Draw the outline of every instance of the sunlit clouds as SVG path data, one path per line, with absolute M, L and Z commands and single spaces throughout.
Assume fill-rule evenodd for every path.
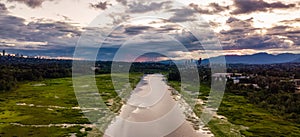
M 103 59 L 112 58 L 113 53 L 130 37 L 146 33 L 153 32 L 152 38 L 148 37 L 140 37 L 135 41 L 134 46 L 139 46 L 150 47 L 156 44 L 167 53 L 172 53 L 174 59 L 178 60 L 191 58 L 196 59 L 201 55 L 204 59 L 207 53 L 213 56 L 233 54 L 239 55 L 252 54 L 263 52 L 275 54 L 284 53 L 300 53 L 299 47 L 300 45 L 300 0 L 294 0 L 279 1 L 271 0 L 249 0 L 245 1 L 235 0 L 210 0 L 206 1 L 192 0 L 179 0 L 178 3 L 174 1 L 118 0 L 106 1 L 108 0 L 0 0 L 0 49 L 7 49 L 7 52 L 27 54 L 29 56 L 34 55 L 65 58 L 69 58 L 73 56 L 76 44 L 81 35 L 90 29 L 89 25 L 98 15 L 102 16 L 102 22 L 106 22 L 107 26 L 101 26 L 101 29 L 109 29 L 110 26 L 118 26 L 116 30 L 108 36 L 104 44 L 105 48 L 100 56 Z M 201 42 L 193 37 L 188 30 L 179 25 L 199 20 L 199 15 L 205 20 L 215 34 L 222 46 L 222 50 L 217 50 L 205 51 L 201 46 Z M 160 34 L 167 34 L 182 42 L 191 52 L 184 52 L 177 49 L 171 50 L 162 46 L 167 42 L 162 39 L 156 38 Z M 134 22 L 129 22 L 132 19 L 149 15 L 150 19 L 139 20 Z M 158 15 L 165 18 L 158 20 L 152 19 Z M 174 8 L 175 3 L 183 5 L 180 8 Z M 165 57 L 155 57 L 155 60 L 166 59 Z M 145 57 L 138 59 L 145 60 Z M 91 43 L 86 43 L 89 47 Z

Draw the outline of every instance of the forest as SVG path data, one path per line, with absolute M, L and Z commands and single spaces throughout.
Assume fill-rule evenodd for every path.
M 232 72 L 242 73 L 251 77 L 247 83 L 253 83 L 257 84 L 260 88 L 256 88 L 252 86 L 246 86 L 243 84 L 235 84 L 231 81 L 228 82 L 226 88 L 226 92 L 234 94 L 243 96 L 249 100 L 253 104 L 261 108 L 267 109 L 267 110 L 275 115 L 283 116 L 287 120 L 292 121 L 300 124 L 300 106 L 299 108 L 300 100 L 300 94 L 295 93 L 296 89 L 294 82 L 292 80 L 300 78 L 300 64 L 292 64 L 283 64 L 261 65 L 242 65 L 238 67 L 237 65 L 232 67 L 227 71 Z
M 19 83 L 29 81 L 40 81 L 46 79 L 60 78 L 71 77 L 72 75 L 72 60 L 55 60 L 41 59 L 37 59 L 10 57 L 0 57 L 0 92 L 5 92 L 17 89 Z M 169 65 L 162 64 L 158 63 L 133 63 L 130 68 L 130 72 L 150 73 L 154 73 L 167 72 L 169 69 Z M 111 66 L 112 62 L 110 61 L 97 61 L 89 67 L 97 67 L 93 71 L 97 74 L 110 74 L 111 70 Z M 121 63 L 116 64 L 126 65 L 127 63 Z M 91 64 L 89 61 L 87 64 Z
M 33 81 L 42 80 L 48 78 L 58 78 L 67 77 L 71 76 L 71 62 L 58 62 L 46 61 L 34 63 L 25 62 L 23 63 L 18 63 L 1 61 L 0 64 L 0 91 L 10 91 L 15 89 L 18 87 L 18 83 L 26 81 Z

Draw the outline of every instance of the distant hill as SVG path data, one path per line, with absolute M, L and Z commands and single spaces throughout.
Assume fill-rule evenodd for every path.
M 283 53 L 283 54 L 274 55 L 266 53 L 256 53 L 258 54 L 248 55 L 226 55 L 225 57 L 227 65 L 228 64 L 270 64 L 281 63 L 296 62 L 300 62 L 300 54 Z M 217 60 L 221 59 L 223 57 L 212 57 L 214 58 L 210 58 L 210 60 Z M 209 60 L 207 59 L 206 59 L 201 62 L 204 64 L 208 64 L 209 62 Z
M 296 63 L 300 63 L 300 58 L 296 59 L 291 62 Z
M 283 63 L 287 63 L 291 62 L 300 63 L 300 54 L 285 53 L 276 55 L 265 53 L 256 53 L 258 54 L 248 55 L 226 55 L 225 58 L 227 64 L 270 64 Z M 213 57 L 209 59 L 206 59 L 202 60 L 202 64 L 208 64 L 209 62 L 209 60 L 217 63 L 218 62 L 222 61 L 223 57 L 224 56 L 220 56 L 216 57 Z M 170 60 L 167 60 L 163 61 L 159 61 L 159 63 L 166 64 L 172 63 L 172 62 L 181 64 L 185 63 L 185 60 L 180 60 L 174 61 Z

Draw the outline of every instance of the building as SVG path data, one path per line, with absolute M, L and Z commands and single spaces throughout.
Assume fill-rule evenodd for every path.
M 294 81 L 293 79 L 294 83 L 296 86 L 300 86 L 300 79 L 294 79 Z
M 296 93 L 300 93 L 300 79 L 294 79 L 293 81 L 295 85 L 296 89 Z
M 218 81 L 222 81 L 225 80 L 230 79 L 230 78 L 232 74 L 233 73 L 216 73 L 212 74 L 212 80 Z

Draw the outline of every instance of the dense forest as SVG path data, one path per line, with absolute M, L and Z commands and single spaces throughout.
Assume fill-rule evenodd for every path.
M 46 78 L 58 78 L 71 76 L 71 61 L 46 60 L 38 59 L 27 59 L 8 57 L 1 57 L 0 60 L 0 91 L 9 91 L 14 89 L 17 88 L 19 82 L 27 81 L 31 81 L 42 80 Z
M 0 56 L 0 92 L 10 91 L 16 89 L 20 82 L 29 81 L 37 81 L 45 79 L 54 78 L 72 77 L 72 61 L 68 60 L 54 60 L 42 59 L 26 58 L 10 57 L 6 57 Z M 169 69 L 168 65 L 157 63 L 133 63 L 130 68 L 130 72 L 153 73 L 167 72 Z M 90 62 L 86 63 L 92 66 L 87 67 L 90 69 L 87 71 L 93 71 L 97 74 L 110 74 L 111 70 L 111 66 L 112 62 L 110 61 L 96 61 L 93 66 Z M 124 63 L 117 63 L 121 65 L 124 65 Z

